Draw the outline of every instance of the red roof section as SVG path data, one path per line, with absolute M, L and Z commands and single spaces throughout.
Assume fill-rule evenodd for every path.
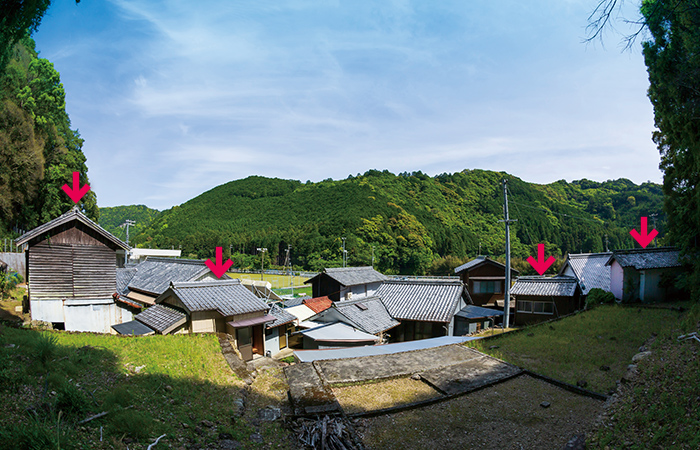
M 320 297 L 304 300 L 303 302 L 306 306 L 313 310 L 315 313 L 319 313 L 331 307 L 333 303 L 331 299 L 327 296 L 322 296 L 324 297 Z

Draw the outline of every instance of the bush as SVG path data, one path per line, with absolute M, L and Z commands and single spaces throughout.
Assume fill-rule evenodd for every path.
M 42 364 L 46 364 L 54 355 L 56 351 L 57 339 L 53 334 L 43 333 L 37 335 L 34 345 L 35 351 L 36 356 Z
M 616 301 L 614 295 L 610 292 L 597 288 L 592 288 L 586 298 L 586 309 L 590 309 L 596 305 L 603 304 L 612 304 Z

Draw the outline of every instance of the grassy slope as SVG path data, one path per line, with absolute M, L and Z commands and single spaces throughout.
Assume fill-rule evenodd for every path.
M 573 384 L 579 381 L 586 381 L 590 390 L 602 393 L 608 393 L 616 388 L 616 382 L 624 375 L 632 357 L 652 334 L 670 336 L 679 323 L 680 312 L 661 309 L 642 309 L 617 306 L 600 306 L 594 309 L 549 325 L 534 326 L 524 331 L 493 340 L 468 342 L 470 346 L 504 360 L 544 375 Z M 610 370 L 601 370 L 601 366 L 608 366 Z
M 2 327 L 0 331 L 0 387 L 3 391 L 3 405 L 0 409 L 5 419 L 0 427 L 0 448 L 15 448 L 37 444 L 39 448 L 55 447 L 59 435 L 61 448 L 130 448 L 144 448 L 158 436 L 166 434 L 161 443 L 172 446 L 193 445 L 210 446 L 219 440 L 219 433 L 226 433 L 246 444 L 250 444 L 249 436 L 256 431 L 262 432 L 266 442 L 287 446 L 286 434 L 277 423 L 267 424 L 261 429 L 250 425 L 251 416 L 238 419 L 234 399 L 239 398 L 243 382 L 234 376 L 222 357 L 215 335 L 186 335 L 131 338 L 81 333 L 43 332 Z M 110 411 L 107 416 L 78 427 L 75 422 L 102 411 Z M 268 395 L 264 392 L 257 394 L 258 402 L 264 402 Z M 202 426 L 202 420 L 212 421 L 213 427 Z M 101 429 L 104 437 L 100 443 Z

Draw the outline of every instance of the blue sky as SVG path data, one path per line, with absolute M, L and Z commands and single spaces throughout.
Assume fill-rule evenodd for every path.
M 41 57 L 50 59 L 61 74 L 72 124 L 83 135 L 91 183 L 101 207 L 140 203 L 163 210 L 223 183 L 252 175 L 316 181 L 328 178 L 341 179 L 372 169 L 400 172 L 420 170 L 431 175 L 476 168 L 505 171 L 536 184 L 585 178 L 601 181 L 624 177 L 636 182 L 661 182 L 658 153 L 651 139 L 654 112 L 645 94 L 649 83 L 638 43 L 631 51 L 621 52 L 619 35 L 609 34 L 603 43 L 584 44 L 586 20 L 597 0 L 461 1 L 238 1 L 216 0 L 191 1 L 95 0 L 55 0 L 34 37 Z

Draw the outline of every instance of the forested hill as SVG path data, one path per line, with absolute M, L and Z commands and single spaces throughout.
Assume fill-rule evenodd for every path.
M 27 230 L 48 221 L 69 210 L 74 204 L 60 187 L 72 179 L 72 172 L 79 171 L 81 184 L 89 183 L 85 156 L 82 151 L 83 141 L 76 130 L 71 129 L 71 123 L 66 110 L 65 92 L 60 80 L 59 74 L 48 60 L 39 58 L 31 38 L 26 37 L 9 47 L 0 49 L 2 55 L 0 69 L 0 237 L 12 237 L 17 235 L 19 229 Z M 82 199 L 80 206 L 92 219 L 97 220 L 99 213 L 94 192 L 90 191 Z
M 129 227 L 129 236 L 132 237 L 144 231 L 150 225 L 160 212 L 157 210 L 149 208 L 144 205 L 127 205 L 129 206 L 106 207 L 99 208 L 99 225 L 120 239 L 126 241 L 126 228 L 122 226 L 126 220 L 136 222 Z
M 479 253 L 498 257 L 504 253 L 504 240 L 502 180 L 508 179 L 510 216 L 518 221 L 512 225 L 512 250 L 515 257 L 525 258 L 535 253 L 537 243 L 546 243 L 548 254 L 562 255 L 568 252 L 604 251 L 606 234 L 610 249 L 633 247 L 633 242 L 628 230 L 639 227 L 640 216 L 654 215 L 660 235 L 665 231 L 661 186 L 651 183 L 637 185 L 624 179 L 601 183 L 585 180 L 570 183 L 560 181 L 547 185 L 530 184 L 505 173 L 471 170 L 431 177 L 420 172 L 396 175 L 389 172 L 371 171 L 344 180 L 313 183 L 253 176 L 221 185 L 181 205 L 161 213 L 151 225 L 133 240 L 137 245 L 158 248 L 182 248 L 184 256 L 207 258 L 213 256 L 216 246 L 223 246 L 225 256 L 232 254 L 235 265 L 251 265 L 257 248 L 266 247 L 272 263 L 282 264 L 289 244 L 294 265 L 314 270 L 341 265 L 342 258 L 342 237 L 346 238 L 349 265 L 370 265 L 374 250 L 375 266 L 385 273 L 422 274 L 443 263 L 447 266 Z

